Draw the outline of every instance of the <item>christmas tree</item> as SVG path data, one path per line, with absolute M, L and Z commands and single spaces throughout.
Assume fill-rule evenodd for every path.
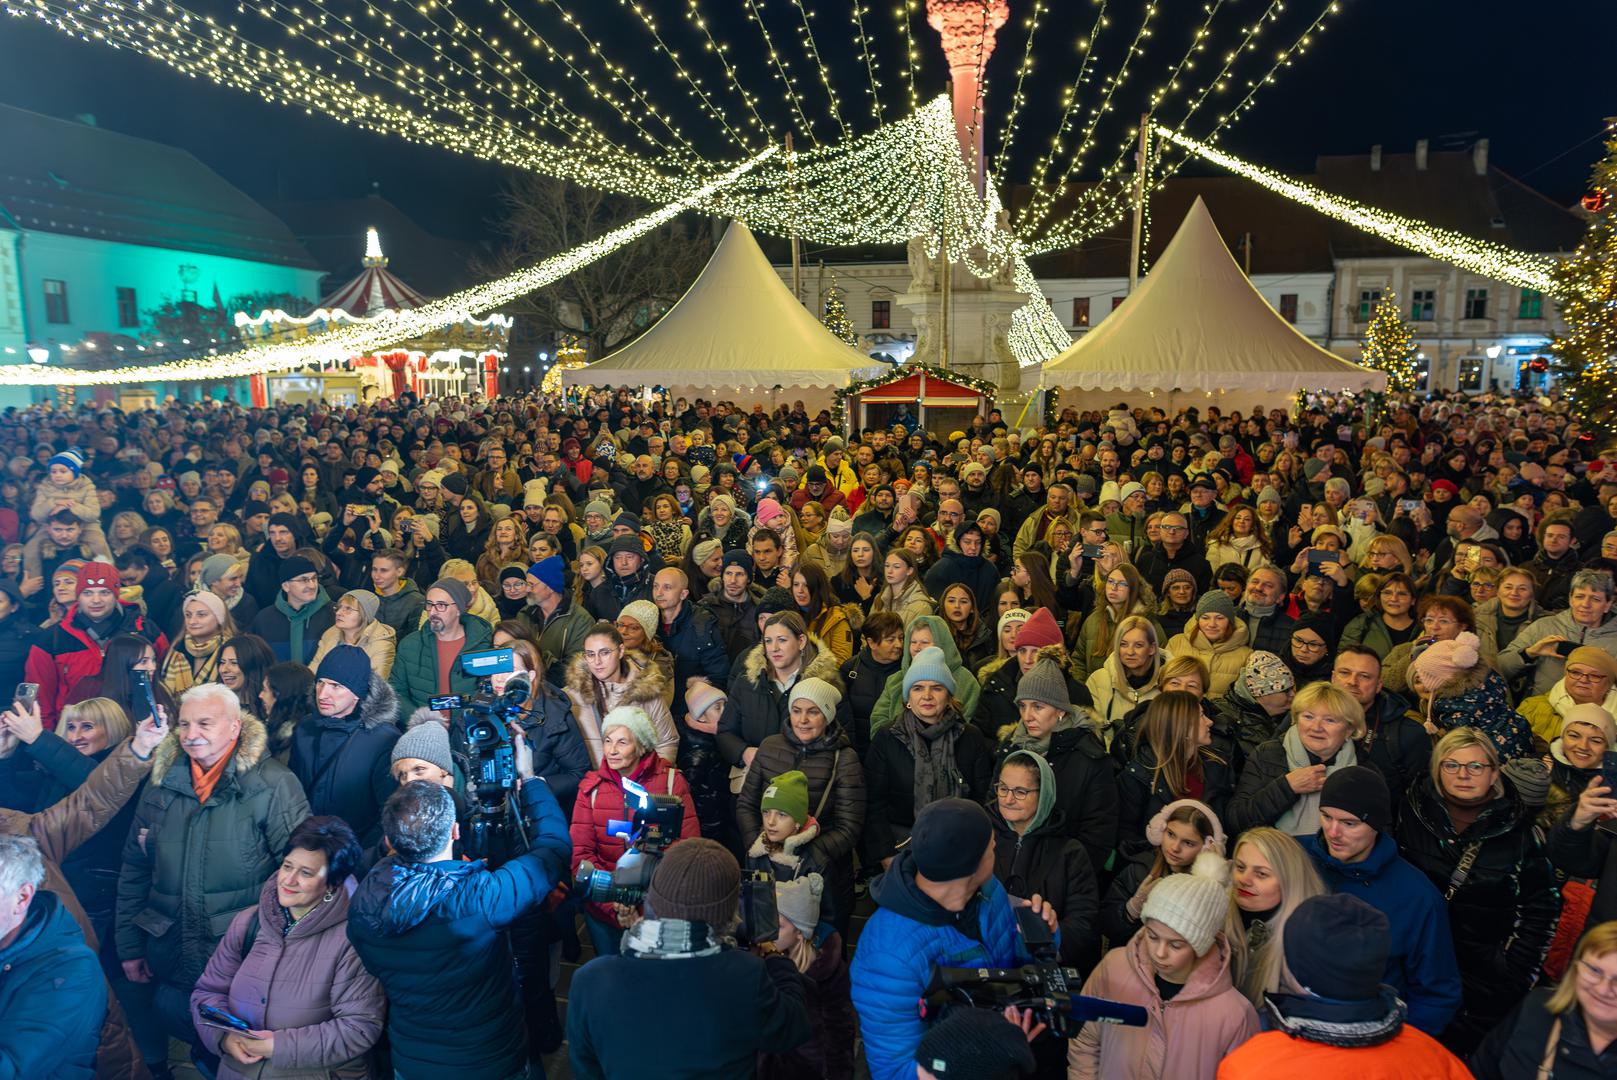
M 1594 169 L 1591 193 L 1581 201 L 1590 218 L 1587 233 L 1576 252 L 1553 269 L 1554 291 L 1566 332 L 1554 334 L 1550 348 L 1575 420 L 1602 445 L 1617 437 L 1617 199 L 1617 137 L 1606 143 L 1606 156 Z
M 1413 361 L 1416 354 L 1412 333 L 1401 317 L 1395 294 L 1389 291 L 1378 301 L 1366 331 L 1362 347 L 1362 364 L 1387 375 L 1389 392 L 1410 392 L 1418 386 L 1419 376 Z
M 837 337 L 852 347 L 858 348 L 858 338 L 854 331 L 851 321 L 848 316 L 842 295 L 834 283 L 826 299 L 823 321 L 827 328 Z

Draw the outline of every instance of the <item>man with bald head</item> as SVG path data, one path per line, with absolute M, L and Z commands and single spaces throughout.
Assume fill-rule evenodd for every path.
M 1138 570 L 1159 596 L 1168 571 L 1179 567 L 1188 570 L 1196 580 L 1198 594 L 1206 591 L 1211 583 L 1212 570 L 1205 556 L 1190 541 L 1189 522 L 1183 513 L 1169 512 L 1161 517 L 1158 527 L 1159 539 L 1142 555 L 1137 564 Z
M 687 722 L 687 691 L 704 681 L 721 690 L 728 687 L 731 663 L 716 615 L 708 607 L 694 605 L 689 598 L 689 582 L 683 571 L 673 566 L 660 570 L 653 579 L 652 600 L 659 612 L 658 638 L 674 657 L 675 693 L 671 711 L 682 729 L 677 763 L 690 784 L 702 835 L 727 837 L 733 830 L 733 813 L 728 786 L 728 764 L 718 752 L 715 734 Z

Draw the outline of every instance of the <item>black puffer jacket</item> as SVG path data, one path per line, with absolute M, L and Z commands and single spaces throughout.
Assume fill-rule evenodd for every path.
M 1365 738 L 1357 741 L 1358 756 L 1378 769 L 1387 780 L 1395 804 L 1417 783 L 1428 777 L 1432 740 L 1422 725 L 1406 716 L 1412 706 L 1402 696 L 1384 689 L 1366 710 L 1367 730 Z
M 1126 857 L 1152 849 L 1144 831 L 1152 817 L 1169 804 L 1187 796 L 1174 794 L 1163 775 L 1153 775 L 1157 764 L 1156 756 L 1149 743 L 1142 743 L 1118 778 L 1118 851 Z M 1227 761 L 1228 751 L 1215 743 L 1202 757 L 1204 789 L 1200 799 L 1223 821 L 1235 784 L 1235 775 Z
M 1118 806 L 1116 769 L 1099 735 L 1086 723 L 1076 727 L 1051 733 L 1048 749 L 1041 754 L 1053 770 L 1056 782 L 1056 807 L 1064 821 L 1068 836 L 1083 845 L 1097 876 L 1104 873 L 1118 840 Z M 999 746 L 995 758 L 995 772 L 1015 747 L 1008 741 Z
M 780 690 L 769 673 L 764 647 L 761 643 L 752 648 L 733 669 L 726 703 L 716 736 L 719 751 L 732 766 L 743 767 L 745 749 L 762 745 L 765 738 L 780 732 L 785 726 L 789 705 L 787 693 Z M 798 676 L 792 684 L 807 678 L 820 678 L 841 689 L 841 681 L 835 656 L 821 640 L 810 633 Z
M 863 830 L 866 811 L 866 792 L 863 766 L 845 735 L 833 719 L 819 738 L 804 744 L 789 725 L 762 741 L 737 800 L 736 815 L 743 843 L 751 845 L 763 828 L 759 802 L 771 779 L 793 770 L 802 771 L 807 779 L 809 812 L 818 823 L 819 832 L 805 856 L 825 872 L 828 904 L 824 918 L 844 924 L 853 911 L 853 855 Z
M 1229 692 L 1207 703 L 1214 719 L 1214 738 L 1221 744 L 1231 748 L 1231 764 L 1237 772 L 1241 771 L 1249 758 L 1262 744 L 1278 738 L 1290 721 L 1287 713 L 1271 717 L 1260 705 L 1241 696 L 1233 688 Z
M 1299 798 L 1285 779 L 1290 770 L 1282 740 L 1277 737 L 1257 747 L 1257 751 L 1246 759 L 1223 819 L 1226 835 L 1234 838 L 1247 829 L 1259 826 L 1272 826 Z M 1372 768 L 1377 766 L 1359 756 L 1357 763 Z
M 1457 833 L 1441 797 L 1428 776 L 1412 787 L 1402 805 L 1395 835 L 1400 853 L 1444 893 L 1462 981 L 1463 1004 L 1444 1035 L 1444 1043 L 1463 1056 L 1512 1010 L 1533 986 L 1555 932 L 1561 907 L 1553 870 L 1531 817 L 1507 777 L 1501 779 L 1505 793 L 1486 805 L 1474 823 L 1463 834 Z M 1474 846 L 1476 855 L 1461 885 L 1453 886 L 1458 865 Z
M 870 738 L 869 728 L 872 712 L 890 676 L 899 670 L 901 665 L 897 660 L 889 664 L 882 664 L 875 661 L 868 648 L 863 648 L 840 667 L 844 690 L 837 712 L 837 723 L 848 736 L 861 761 L 868 749 Z
M 1009 895 L 1024 899 L 1038 895 L 1058 913 L 1061 963 L 1079 968 L 1085 977 L 1099 958 L 1098 898 L 1095 875 L 1083 846 L 1070 838 L 1060 807 L 1053 810 L 1047 821 L 1019 836 L 1004 820 L 996 804 L 989 807 L 996 835 L 995 874 Z
M 1115 948 L 1129 941 L 1142 925 L 1142 921 L 1129 916 L 1127 904 L 1145 881 L 1156 861 L 1158 853 L 1153 847 L 1126 857 L 1100 905 L 1099 926 L 1106 939 L 1109 948 Z
M 867 813 L 862 841 L 865 863 L 874 868 L 883 859 L 893 855 L 898 844 L 907 839 L 914 822 L 915 761 L 908 746 L 897 732 L 897 722 L 882 729 L 873 737 L 865 762 Z M 994 773 L 994 755 L 991 746 L 972 725 L 956 720 L 962 725 L 954 747 L 955 762 L 959 775 L 959 796 L 980 803 L 987 803 Z
M 382 805 L 397 787 L 390 773 L 390 753 L 402 733 L 398 725 L 398 700 L 388 681 L 372 671 L 368 695 L 349 716 L 337 719 L 322 717 L 314 707 L 293 731 L 289 767 L 307 794 L 312 814 L 340 816 L 352 827 L 362 846 L 369 847 L 381 840 L 380 815 Z

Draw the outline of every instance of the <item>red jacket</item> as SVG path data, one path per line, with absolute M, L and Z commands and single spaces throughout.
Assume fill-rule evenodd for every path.
M 25 681 L 37 683 L 40 713 L 47 730 L 53 730 L 63 706 L 80 681 L 98 675 L 101 667 L 103 651 L 87 633 L 75 625 L 79 610 L 76 602 L 68 611 L 60 624 L 41 633 L 28 653 L 25 668 Z M 168 646 L 167 637 L 146 618 L 135 605 L 122 604 L 122 625 L 113 632 L 134 634 L 152 641 L 158 662 L 162 660 Z
M 626 820 L 625 795 L 620 775 L 603 761 L 601 766 L 587 774 L 580 784 L 570 827 L 573 848 L 572 867 L 575 875 L 580 862 L 587 859 L 599 870 L 613 869 L 627 847 L 625 840 L 606 831 L 612 820 Z M 700 836 L 700 830 L 689 786 L 681 773 L 652 751 L 638 762 L 629 777 L 651 794 L 674 794 L 680 797 L 685 807 L 680 839 Z M 611 926 L 619 925 L 610 906 L 591 903 L 587 906 L 597 918 Z

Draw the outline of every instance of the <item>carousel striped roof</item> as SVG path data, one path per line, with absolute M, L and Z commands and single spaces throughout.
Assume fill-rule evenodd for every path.
M 318 307 L 329 310 L 340 309 L 355 317 L 370 317 L 385 311 L 411 310 L 425 304 L 427 299 L 387 270 L 387 260 L 381 253 L 376 231 L 370 229 L 364 267 L 359 275 L 319 302 Z

